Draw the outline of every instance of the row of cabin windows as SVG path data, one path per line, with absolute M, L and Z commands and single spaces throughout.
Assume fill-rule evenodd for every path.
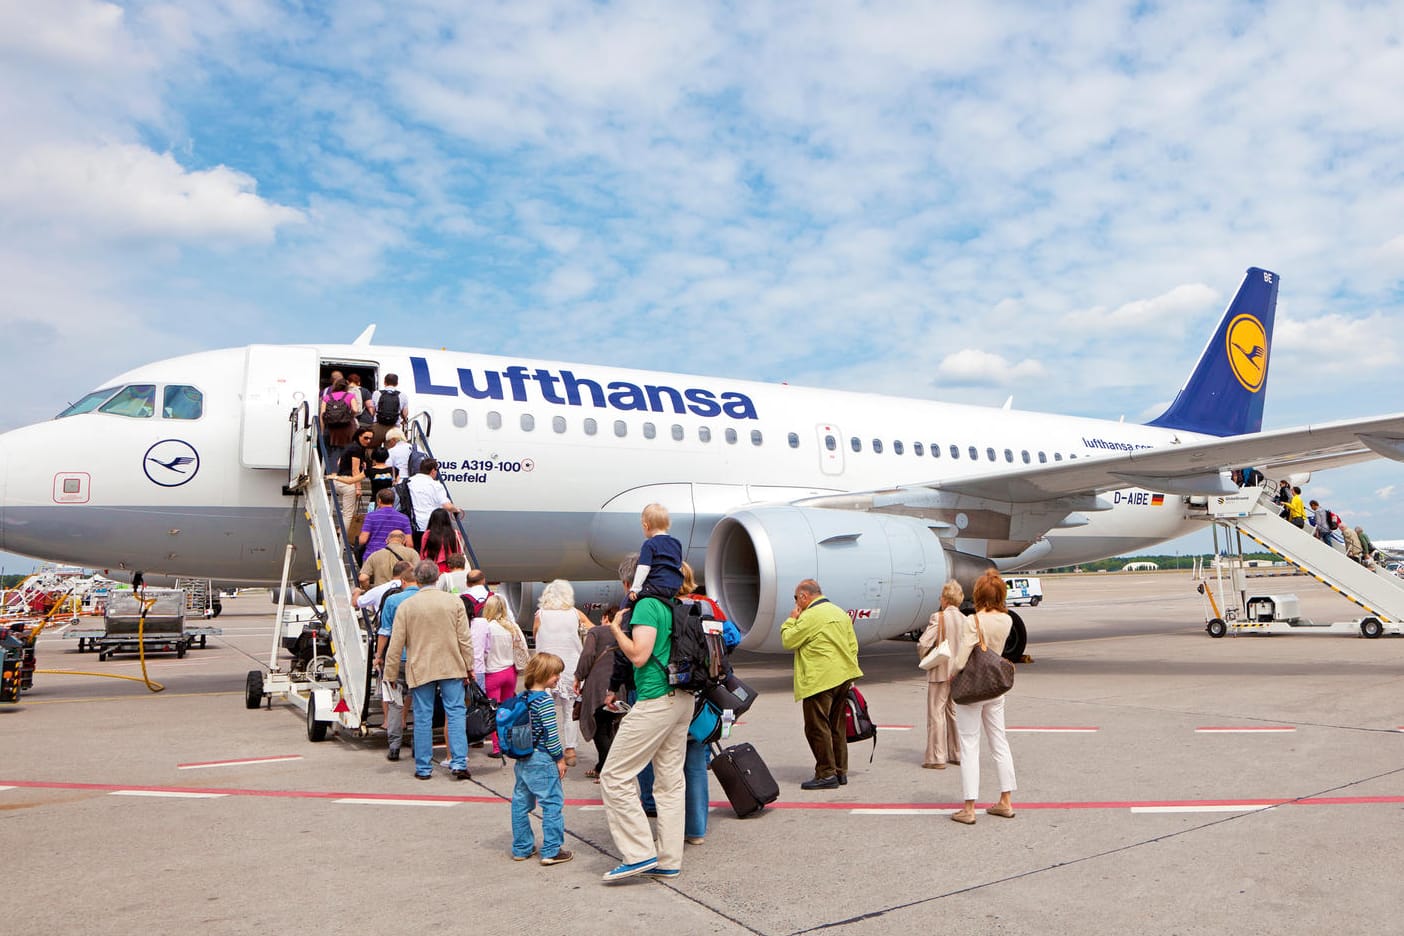
M 489 430 L 500 430 L 503 425 L 503 415 L 497 411 L 488 411 L 485 416 L 486 425 Z M 592 417 L 585 417 L 580 424 L 585 435 L 594 436 L 600 432 L 599 421 Z M 519 416 L 519 424 L 522 431 L 533 432 L 536 428 L 536 417 L 528 412 Z M 659 427 L 651 421 L 642 423 L 641 430 L 644 439 L 654 439 L 659 437 Z M 625 420 L 614 420 L 612 424 L 613 435 L 620 438 L 628 437 L 629 425 Z M 460 429 L 468 425 L 468 412 L 461 409 L 455 409 L 452 413 L 453 424 Z M 554 416 L 551 420 L 551 430 L 557 434 L 566 433 L 568 426 L 566 417 Z M 672 424 L 667 431 L 674 441 L 684 441 L 686 436 L 685 428 L 679 424 Z M 741 436 L 737 429 L 729 427 L 722 430 L 722 438 L 729 444 L 737 444 Z M 700 426 L 697 430 L 698 441 L 706 443 L 712 440 L 712 429 L 708 426 Z M 763 444 L 763 432 L 757 428 L 749 431 L 749 438 L 752 445 L 759 446 Z M 799 448 L 799 435 L 792 432 L 788 434 L 788 442 L 791 448 Z
M 1035 456 L 1040 464 L 1048 463 L 1050 457 L 1043 451 L 1020 450 L 1019 459 L 1025 464 L 1032 464 Z M 497 411 L 487 411 L 486 424 L 490 430 L 501 430 L 504 416 Z M 518 419 L 522 431 L 531 432 L 536 430 L 536 416 L 524 412 Z M 599 423 L 593 416 L 582 419 L 582 431 L 591 437 L 599 433 Z M 467 410 L 455 409 L 452 413 L 453 424 L 460 429 L 468 426 Z M 642 423 L 641 431 L 644 439 L 658 438 L 658 426 L 651 421 Z M 557 415 L 551 419 L 552 432 L 564 434 L 568 427 L 566 417 Z M 612 427 L 615 437 L 624 438 L 628 436 L 628 422 L 614 419 Z M 674 441 L 684 441 L 686 434 L 683 425 L 672 423 L 668 432 Z M 721 435 L 728 444 L 736 444 L 740 436 L 735 428 L 727 427 Z M 705 443 L 713 440 L 710 426 L 698 426 L 697 439 Z M 763 445 L 762 430 L 754 429 L 748 435 L 753 446 Z M 786 439 L 790 448 L 799 449 L 800 441 L 799 433 L 789 432 Z M 920 442 L 912 442 L 911 448 L 914 455 L 923 457 L 928 447 Z M 834 435 L 825 435 L 825 446 L 828 451 L 835 451 L 839 444 Z M 980 460 L 980 448 L 970 445 L 965 450 L 970 461 Z M 863 452 L 863 441 L 855 435 L 849 442 L 854 453 Z M 902 455 L 906 449 L 904 442 L 895 439 L 891 444 L 893 454 Z M 950 459 L 958 460 L 963 456 L 960 446 L 953 444 L 948 449 Z M 942 446 L 933 442 L 928 446 L 932 458 L 942 458 Z M 996 448 L 987 447 L 983 450 L 987 461 L 999 461 Z M 870 449 L 878 455 L 884 452 L 884 441 L 874 438 Z M 1003 458 L 1008 464 L 1016 461 L 1013 449 L 1004 448 Z M 1053 452 L 1052 461 L 1063 462 L 1063 453 Z M 1077 459 L 1077 454 L 1069 454 L 1068 459 Z
M 1020 450 L 1019 459 L 1024 464 L 1033 464 L 1035 454 L 1039 464 L 1049 463 L 1049 455 L 1043 451 L 1032 453 L 1028 450 Z M 970 444 L 965 450 L 970 460 L 979 461 L 981 452 L 980 448 Z M 928 447 L 921 442 L 912 442 L 911 447 L 914 456 L 924 456 Z M 871 451 L 877 454 L 884 453 L 885 442 L 875 437 L 871 442 Z M 902 440 L 894 440 L 891 444 L 893 454 L 900 455 L 905 454 L 906 446 Z M 856 436 L 850 438 L 852 452 L 859 453 L 863 452 L 863 440 Z M 986 460 L 993 462 L 999 460 L 998 451 L 993 447 L 985 447 L 984 452 Z M 951 444 L 948 449 L 950 458 L 957 461 L 962 457 L 961 446 Z M 825 435 L 826 450 L 835 451 L 839 445 L 834 435 Z M 930 455 L 934 458 L 942 458 L 942 446 L 934 442 L 929 444 Z M 1004 461 L 1011 464 L 1016 462 L 1014 450 L 1005 447 L 1002 451 Z M 1052 461 L 1060 463 L 1063 459 L 1063 453 L 1053 452 Z M 1077 459 L 1077 454 L 1069 454 L 1068 459 Z

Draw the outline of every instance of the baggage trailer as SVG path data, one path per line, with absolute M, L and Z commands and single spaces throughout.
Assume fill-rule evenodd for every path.
M 117 653 L 134 653 L 173 652 L 182 659 L 196 638 L 185 630 L 185 593 L 179 589 L 146 588 L 141 592 L 119 592 L 110 597 L 105 611 L 103 633 L 90 640 L 98 651 L 100 662 Z

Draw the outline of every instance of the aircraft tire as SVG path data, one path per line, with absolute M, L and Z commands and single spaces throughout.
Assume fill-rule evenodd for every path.
M 1208 622 L 1206 626 L 1206 631 L 1211 637 L 1216 639 L 1224 637 L 1228 631 L 1225 622 L 1217 617 Z
M 325 741 L 327 735 L 328 723 L 316 720 L 316 711 L 315 694 L 309 693 L 307 709 L 307 735 L 309 742 L 317 743 Z
M 246 677 L 246 695 L 245 699 L 246 709 L 253 710 L 260 708 L 264 698 L 263 689 L 263 675 L 261 670 L 250 670 Z
M 1006 659 L 1016 663 L 1020 662 L 1024 655 L 1027 647 L 1027 633 L 1026 628 L 1019 614 L 1011 609 L 1008 612 L 1012 620 L 1012 626 L 1001 655 Z
M 1374 639 L 1380 637 L 1384 631 L 1381 623 L 1377 618 L 1371 617 L 1367 617 L 1361 621 L 1360 628 L 1362 636 L 1369 639 Z

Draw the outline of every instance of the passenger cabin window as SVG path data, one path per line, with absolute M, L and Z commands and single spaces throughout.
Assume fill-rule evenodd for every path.
M 467 426 L 468 420 L 468 415 L 465 409 L 454 409 L 451 414 L 453 425 L 458 428 L 463 428 Z
M 857 437 L 851 437 L 851 447 L 854 452 L 861 452 L 861 440 Z
M 872 442 L 872 449 L 874 453 L 881 454 L 883 450 L 883 444 L 881 440 L 875 438 Z
M 133 418 L 148 418 L 154 415 L 155 399 L 155 386 L 143 384 L 124 387 L 110 400 L 99 408 L 100 412 Z
M 950 455 L 952 459 L 959 459 L 960 455 L 960 451 L 957 445 L 952 444 L 949 449 L 950 451 Z
M 109 387 L 89 393 L 76 402 L 60 412 L 56 418 L 60 418 L 92 412 L 112 396 L 117 391 L 117 387 Z
M 673 424 L 671 427 L 671 435 L 674 441 L 683 441 L 685 436 L 684 430 L 682 426 L 678 424 Z
M 931 454 L 933 458 L 937 458 L 941 457 L 941 449 L 938 443 L 931 443 L 930 448 Z
M 1021 450 L 1021 456 L 1022 462 L 1026 464 L 1031 464 L 1031 457 L 1029 451 L 1025 450 Z
M 978 450 L 974 445 L 968 447 L 968 453 L 971 460 L 978 460 Z
M 598 428 L 598 422 L 592 417 L 586 417 L 582 424 L 584 433 L 589 436 L 593 436 L 597 434 Z
M 729 444 L 735 444 L 738 439 L 737 431 L 733 428 L 727 428 L 724 432 L 725 441 Z
M 656 436 L 656 426 L 651 422 L 645 422 L 642 429 L 644 438 L 649 439 L 654 439 Z
M 750 437 L 751 443 L 755 446 L 762 446 L 763 438 L 761 430 L 751 430 Z
M 193 386 L 181 385 L 167 385 L 163 391 L 163 405 L 162 410 L 163 418 L 181 420 L 194 420 L 202 417 L 203 405 L 203 393 Z
M 520 425 L 522 430 L 526 432 L 534 431 L 535 425 L 534 415 L 523 413 L 520 418 Z
M 1038 460 L 1041 465 L 1047 463 L 1047 456 L 1045 452 L 1039 450 L 1038 455 Z
M 1053 457 L 1055 462 L 1062 462 L 1062 457 L 1061 453 L 1057 453 L 1055 452 Z
M 554 432 L 558 434 L 565 433 L 567 428 L 567 420 L 562 416 L 555 416 L 552 420 L 552 427 Z
M 797 449 L 799 446 L 799 438 L 798 433 L 790 432 L 787 437 L 789 447 Z
M 923 456 L 924 452 L 923 443 L 915 442 L 913 445 L 913 453 L 917 456 Z
M 894 440 L 893 445 L 893 454 L 900 455 L 904 454 L 904 447 L 902 442 L 898 440 Z
M 613 427 L 614 434 L 618 437 L 622 438 L 627 435 L 627 424 L 622 420 L 615 420 Z
M 1010 449 L 1004 449 L 1004 457 L 1007 463 L 1011 463 L 1015 460 L 1012 452 Z
M 704 443 L 710 442 L 712 436 L 710 428 L 706 426 L 700 426 L 698 430 L 698 440 Z
M 825 446 L 826 450 L 831 452 L 837 450 L 837 442 L 835 437 L 831 434 L 825 436 Z
M 991 447 L 987 447 L 986 451 L 987 459 L 992 462 L 996 461 L 996 453 L 995 449 Z
M 496 411 L 488 411 L 486 418 L 486 422 L 489 429 L 496 430 L 500 429 L 502 425 L 502 417 L 500 412 Z

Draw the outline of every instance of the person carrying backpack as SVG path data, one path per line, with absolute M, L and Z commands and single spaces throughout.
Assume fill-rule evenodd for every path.
M 694 696 L 689 692 L 678 692 L 668 681 L 668 664 L 672 656 L 673 608 L 662 599 L 642 596 L 629 612 L 629 634 L 623 631 L 617 615 L 608 625 L 623 654 L 633 668 L 636 701 L 620 723 L 600 778 L 606 817 L 613 840 L 622 862 L 602 876 L 607 884 L 641 874 L 670 879 L 680 875 L 684 840 L 684 765 L 688 728 L 693 716 Z M 636 776 L 651 761 L 655 770 L 654 789 L 657 817 L 657 843 L 638 795 Z M 631 555 L 620 564 L 619 577 L 626 589 L 631 585 L 639 559 Z
M 375 442 L 378 446 L 384 442 L 390 430 L 399 427 L 407 430 L 410 408 L 409 396 L 398 388 L 398 375 L 388 372 L 383 379 L 381 388 L 372 395 L 370 403 L 370 411 L 374 417 Z
M 515 781 L 511 811 L 513 838 L 512 859 L 523 862 L 537 852 L 529 813 L 539 802 L 542 815 L 541 865 L 548 866 L 570 861 L 574 854 L 564 849 L 563 790 L 562 781 L 566 771 L 563 747 L 557 730 L 556 709 L 549 690 L 555 688 L 564 670 L 564 662 L 553 654 L 542 652 L 528 662 L 525 672 L 526 691 L 499 709 L 500 713 L 511 706 L 525 707 L 527 732 L 511 729 L 502 738 L 504 752 L 517 759 L 514 765 Z M 520 714 L 510 715 L 513 722 L 520 721 Z M 527 744 L 518 746 L 522 734 Z M 503 734 L 499 716 L 499 736 Z
M 845 714 L 848 691 L 854 680 L 864 675 L 858 665 L 858 647 L 852 621 L 846 612 L 824 597 L 817 581 L 807 578 L 795 587 L 795 608 L 781 627 L 782 647 L 794 652 L 794 695 L 802 704 L 806 739 L 815 758 L 815 776 L 800 784 L 802 790 L 832 789 L 847 783 L 848 759 Z

